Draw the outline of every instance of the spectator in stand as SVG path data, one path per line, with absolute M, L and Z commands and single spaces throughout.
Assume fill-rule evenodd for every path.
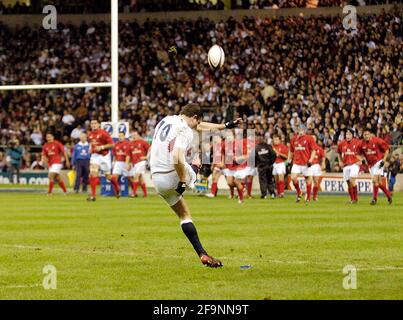
M 0 152 L 0 172 L 7 172 L 7 163 L 6 158 L 3 152 Z
M 84 130 L 80 124 L 75 128 L 73 129 L 70 136 L 73 141 L 79 140 L 82 134 L 83 132 L 84 134 Z
M 394 122 L 392 126 L 391 139 L 392 137 L 392 145 L 396 146 L 401 144 L 402 140 L 402 133 L 401 126 L 402 128 L 402 124 L 400 121 L 400 129 L 398 123 Z
M 9 178 L 12 183 L 16 182 L 18 185 L 20 182 L 20 171 L 24 154 L 24 149 L 23 147 L 19 145 L 19 140 L 17 139 L 13 139 L 15 140 L 10 141 L 9 147 L 6 149 L 6 153 L 9 171 L 10 176 Z M 16 177 L 16 179 L 13 178 Z
M 230 18 L 226 21 L 215 22 L 205 19 L 164 22 L 146 21 L 143 26 L 133 22 L 120 25 L 120 103 L 119 118 L 129 122 L 131 127 L 136 127 L 142 136 L 150 140 L 153 136 L 155 124 L 166 115 L 175 113 L 189 101 L 199 102 L 203 108 L 205 121 L 224 122 L 241 115 L 249 129 L 254 129 L 269 142 L 276 133 L 288 144 L 298 124 L 303 124 L 313 130 L 329 151 L 327 155 L 331 168 L 335 165 L 332 148 L 343 138 L 347 127 L 352 127 L 360 138 L 366 128 L 376 131 L 378 136 L 401 144 L 403 101 L 399 93 L 403 83 L 399 73 L 403 68 L 402 22 L 399 13 L 384 13 L 360 17 L 360 27 L 354 35 L 343 29 L 341 17 L 291 17 L 279 19 L 244 18 L 241 22 Z M 59 32 L 39 34 L 35 28 L 19 27 L 12 29 L 0 24 L 0 49 L 0 65 L 3 69 L 0 75 L 0 84 L 85 82 L 110 81 L 110 29 L 105 23 L 84 23 L 79 27 L 59 23 Z M 31 135 L 36 127 L 43 133 L 50 129 L 61 136 L 65 145 L 72 144 L 71 131 L 80 124 L 83 130 L 88 130 L 88 118 L 95 117 L 109 122 L 111 115 L 110 90 L 101 88 L 78 89 L 31 92 L 0 92 L 0 142 L 4 145 L 15 135 L 23 145 L 31 145 Z M 207 50 L 213 42 L 221 43 L 226 54 L 226 62 L 219 75 L 210 70 L 206 61 Z M 168 54 L 168 47 L 176 45 L 177 54 Z M 24 72 L 29 69 L 37 71 L 33 73 Z
M 74 128 L 73 123 L 74 125 L 75 119 L 70 109 L 69 110 L 65 110 L 62 119 L 62 121 L 64 125 L 64 134 L 70 135 L 72 131 Z
M 389 180 L 388 188 L 390 192 L 393 192 L 395 183 L 396 183 L 396 177 L 398 173 L 399 175 L 401 165 L 398 154 L 394 154 L 393 156 L 392 154 L 390 161 L 389 160 L 386 166 L 386 167 L 388 182 Z
M 35 154 L 33 155 L 35 159 L 32 163 L 30 167 L 31 170 L 44 170 L 46 169 L 42 161 L 42 159 L 41 154 Z
M 36 145 L 41 146 L 43 143 L 43 136 L 41 132 L 39 127 L 36 127 L 33 131 L 33 132 L 30 136 L 32 142 Z
M 135 12 L 175 11 L 194 10 L 224 10 L 224 0 L 123 0 L 119 0 L 119 11 L 124 13 Z M 363 5 L 373 5 L 399 3 L 399 0 L 367 0 L 363 1 L 359 0 L 230 0 L 231 9 L 258 9 L 308 7 L 312 8 L 319 7 L 332 7 L 336 6 L 340 7 L 344 5 L 351 4 L 356 6 Z M 83 0 L 79 2 L 61 1 L 56 2 L 59 14 L 73 14 L 106 13 L 110 12 L 110 0 L 99 0 L 95 2 L 92 0 Z M 18 2 L 14 5 L 4 6 L 0 1 L 0 14 L 33 14 L 31 13 L 41 14 L 44 2 L 38 8 L 34 6 L 27 6 L 25 2 L 21 3 Z

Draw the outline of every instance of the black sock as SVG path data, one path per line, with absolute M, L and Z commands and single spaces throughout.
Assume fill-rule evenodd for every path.
M 207 255 L 207 254 L 200 242 L 197 232 L 196 228 L 191 220 L 184 220 L 181 224 L 182 230 L 193 246 L 194 249 L 199 256 L 203 255 L 203 254 Z

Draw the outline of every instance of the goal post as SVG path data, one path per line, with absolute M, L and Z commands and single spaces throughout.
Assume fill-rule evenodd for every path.
M 14 85 L 0 85 L 0 91 L 29 90 L 54 90 L 61 89 L 84 88 L 93 88 L 106 87 L 111 88 L 111 122 L 117 125 L 119 121 L 119 49 L 119 33 L 118 35 L 119 27 L 119 21 L 118 0 L 111 0 L 111 82 L 80 83 L 50 84 Z

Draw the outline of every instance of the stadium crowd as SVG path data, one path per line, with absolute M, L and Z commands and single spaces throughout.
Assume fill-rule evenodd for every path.
M 110 0 L 88 0 L 72 1 L 52 0 L 54 1 L 33 0 L 29 6 L 24 2 L 16 1 L 15 5 L 10 4 L 6 5 L 0 0 L 0 14 L 41 14 L 43 6 L 51 4 L 55 5 L 59 13 L 66 14 L 73 14 L 106 13 L 110 12 Z M 127 13 L 136 12 L 178 11 L 201 10 L 223 10 L 225 5 L 223 0 L 119 0 L 119 11 Z M 375 5 L 391 3 L 398 3 L 400 0 L 300 0 L 231 0 L 230 5 L 230 9 L 260 9 L 306 7 L 328 7 L 343 6 L 349 4 L 357 6 L 362 5 Z
M 129 121 L 131 126 L 139 130 L 146 139 L 150 140 L 157 122 L 165 115 L 177 113 L 183 105 L 191 101 L 199 102 L 204 110 L 204 121 L 222 122 L 241 116 L 247 125 L 269 141 L 274 133 L 279 133 L 283 142 L 289 142 L 300 122 L 307 125 L 318 138 L 319 143 L 327 148 L 327 171 L 339 171 L 335 149 L 338 141 L 344 138 L 346 127 L 354 128 L 357 136 L 361 136 L 364 128 L 369 128 L 392 145 L 401 145 L 402 134 L 403 47 L 401 16 L 384 13 L 378 16 L 361 16 L 357 31 L 345 31 L 340 17 L 325 17 L 307 18 L 295 17 L 274 19 L 245 18 L 241 23 L 231 19 L 216 24 L 206 18 L 195 21 L 175 21 L 169 24 L 147 21 L 142 27 L 135 22 L 122 24 L 120 30 L 120 118 Z M 57 31 L 41 32 L 23 26 L 13 30 L 0 24 L 0 84 L 24 84 L 110 81 L 110 42 L 108 25 L 101 24 L 60 25 Z M 0 146 L 18 140 L 19 145 L 37 145 L 38 149 L 26 150 L 22 168 L 32 167 L 43 143 L 45 132 L 51 130 L 70 150 L 82 131 L 88 130 L 89 118 L 96 117 L 105 121 L 110 120 L 110 89 L 89 89 L 84 90 L 26 91 L 0 92 Z M 223 69 L 214 73 L 208 67 L 206 53 L 212 43 L 219 43 L 227 54 Z M 5 161 L 5 155 L 0 153 L 0 163 Z

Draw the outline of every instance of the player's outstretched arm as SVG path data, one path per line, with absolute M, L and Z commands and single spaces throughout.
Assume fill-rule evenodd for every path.
M 198 131 L 207 130 L 218 130 L 231 129 L 236 127 L 237 125 L 242 124 L 243 120 L 240 118 L 236 118 L 238 119 L 232 120 L 223 124 L 217 124 L 206 122 L 200 122 L 197 128 Z

